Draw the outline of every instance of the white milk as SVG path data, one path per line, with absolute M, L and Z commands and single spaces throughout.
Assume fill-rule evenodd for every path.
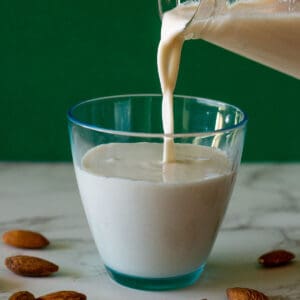
M 230 196 L 235 176 L 231 171 L 231 163 L 222 152 L 211 148 L 185 144 L 176 144 L 177 162 L 172 164 L 173 176 L 168 183 L 163 181 L 161 155 L 163 148 L 163 144 L 145 143 L 123 144 L 114 143 L 98 146 L 88 151 L 83 158 L 81 167 L 76 166 L 76 174 L 82 200 L 96 244 L 106 266 L 116 271 L 134 276 L 158 278 L 182 275 L 195 271 L 204 264 L 215 238 Z
M 198 3 L 183 4 L 164 14 L 161 32 L 161 39 L 158 51 L 158 68 L 163 96 L 163 124 L 165 134 L 170 135 L 174 133 L 173 108 L 173 94 L 176 83 L 180 60 L 181 51 L 184 40 L 194 38 L 202 39 L 249 58 L 300 79 L 300 1 L 296 2 L 273 0 L 249 0 L 239 2 L 230 6 L 222 7 L 219 15 L 202 19 L 198 18 L 187 26 L 198 7 Z M 172 138 L 166 137 L 164 145 L 163 161 L 167 163 L 175 160 L 174 144 Z M 201 55 L 201 48 L 198 53 Z M 295 3 L 290 8 L 291 3 Z

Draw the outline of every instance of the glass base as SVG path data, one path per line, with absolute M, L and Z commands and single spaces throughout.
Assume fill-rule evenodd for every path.
M 177 289 L 189 286 L 193 284 L 198 280 L 204 269 L 205 265 L 204 263 L 200 268 L 193 272 L 184 275 L 172 277 L 162 278 L 151 278 L 137 277 L 124 274 L 117 272 L 106 266 L 105 267 L 111 278 L 121 285 L 136 289 L 157 291 Z

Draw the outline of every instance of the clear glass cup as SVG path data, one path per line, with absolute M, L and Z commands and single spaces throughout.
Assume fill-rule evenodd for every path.
M 202 273 L 222 220 L 231 194 L 241 157 L 247 120 L 246 115 L 237 107 L 221 102 L 194 97 L 182 96 L 174 96 L 175 143 L 178 161 L 167 165 L 161 162 L 164 137 L 162 128 L 161 95 L 143 94 L 145 95 L 127 95 L 99 98 L 80 103 L 71 108 L 68 113 L 68 123 L 74 166 L 82 201 L 93 237 L 108 273 L 114 280 L 123 285 L 138 289 L 153 290 L 175 289 L 193 284 Z M 159 177 L 148 178 L 154 167 Z M 126 151 L 127 161 L 122 161 L 122 156 Z M 111 170 L 122 168 L 117 175 Z M 106 155 L 93 156 L 97 151 Z M 210 169 L 210 162 L 214 164 L 214 169 Z

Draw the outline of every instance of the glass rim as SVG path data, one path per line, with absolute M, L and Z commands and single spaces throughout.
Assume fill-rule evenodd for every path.
M 178 133 L 171 134 L 157 133 L 136 132 L 115 130 L 93 125 L 89 123 L 84 122 L 75 117 L 73 113 L 75 109 L 82 105 L 93 102 L 112 99 L 123 98 L 123 99 L 131 97 L 162 97 L 162 95 L 157 93 L 149 93 L 143 94 L 127 94 L 108 96 L 94 98 L 87 100 L 82 101 L 70 107 L 70 108 L 67 112 L 67 117 L 70 122 L 76 125 L 93 131 L 115 135 L 118 135 L 132 137 L 157 138 L 163 138 L 167 137 L 172 138 L 197 137 L 205 137 L 209 136 L 222 134 L 239 129 L 242 129 L 246 124 L 248 120 L 247 114 L 242 110 L 236 106 L 228 103 L 216 100 L 199 97 L 195 96 L 183 95 L 178 95 L 174 94 L 174 98 L 188 98 L 192 100 L 199 100 L 203 103 L 208 105 L 221 106 L 219 105 L 230 107 L 242 113 L 242 120 L 237 124 L 233 126 L 230 126 L 227 128 L 204 132 Z

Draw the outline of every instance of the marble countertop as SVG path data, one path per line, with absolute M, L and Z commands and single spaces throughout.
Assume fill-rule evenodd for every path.
M 75 290 L 85 293 L 89 299 L 107 300 L 112 299 L 147 299 L 224 300 L 226 288 L 237 286 L 253 288 L 262 291 L 273 300 L 289 300 L 300 299 L 300 164 L 245 164 L 241 166 L 234 193 L 221 229 L 206 268 L 201 278 L 194 286 L 175 291 L 155 292 L 139 291 L 123 287 L 113 282 L 107 275 L 90 234 L 81 204 L 71 164 L 50 164 L 0 163 L 0 187 L 1 207 L 0 234 L 10 229 L 21 228 L 41 232 L 50 239 L 51 245 L 43 250 L 30 250 L 14 249 L 0 242 L 0 300 L 8 299 L 9 295 L 18 290 L 29 290 L 37 296 L 59 290 Z M 3 262 L 5 257 L 18 254 L 35 255 L 52 261 L 60 265 L 60 270 L 56 275 L 46 278 L 29 278 L 17 276 L 6 269 Z M 257 265 L 257 257 L 268 250 L 283 248 L 296 253 L 296 259 L 292 264 L 274 269 L 263 269 Z

